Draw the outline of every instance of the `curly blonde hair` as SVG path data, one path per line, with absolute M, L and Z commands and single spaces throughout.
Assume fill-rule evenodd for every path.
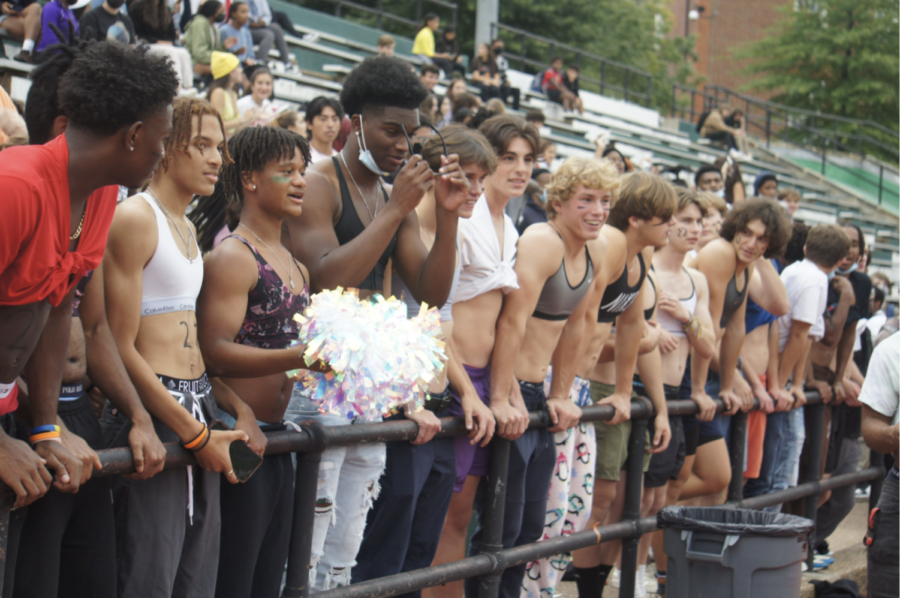
M 618 171 L 611 161 L 604 159 L 588 158 L 573 156 L 566 159 L 551 179 L 547 187 L 546 211 L 549 220 L 554 220 L 558 213 L 554 205 L 554 201 L 564 204 L 574 195 L 579 184 L 591 189 L 600 189 L 613 191 L 613 205 L 618 198 L 620 183 Z

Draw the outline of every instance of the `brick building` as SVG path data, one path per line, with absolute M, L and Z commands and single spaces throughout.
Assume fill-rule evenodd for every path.
M 736 60 L 733 55 L 734 50 L 766 36 L 766 32 L 780 17 L 777 8 L 791 2 L 791 0 L 671 0 L 670 7 L 676 22 L 670 35 L 683 36 L 688 33 L 697 35 L 696 49 L 699 59 L 695 66 L 696 71 L 707 78 L 708 82 L 736 90 L 750 80 L 743 72 L 745 62 Z M 690 10 L 698 11 L 699 18 L 693 21 L 687 17 Z

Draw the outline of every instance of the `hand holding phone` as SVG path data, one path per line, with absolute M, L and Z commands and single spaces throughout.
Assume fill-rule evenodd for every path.
M 233 472 L 239 482 L 246 482 L 256 471 L 261 465 L 263 461 L 263 457 L 254 452 L 246 442 L 239 440 L 235 440 L 229 447 L 229 455 L 231 459 Z M 209 426 L 209 430 L 229 431 L 230 429 L 225 423 L 220 420 L 215 420 Z

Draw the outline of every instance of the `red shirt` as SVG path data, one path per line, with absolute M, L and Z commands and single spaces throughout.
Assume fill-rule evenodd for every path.
M 561 81 L 561 74 L 552 67 L 550 67 L 545 71 L 543 81 L 543 85 L 544 89 L 548 89 L 559 90 L 558 86 Z
M 69 252 L 71 208 L 68 175 L 69 151 L 65 136 L 62 135 L 42 146 L 18 146 L 0 152 L 0 262 L 0 305 L 21 305 L 48 299 L 52 306 L 58 306 L 70 290 L 86 273 L 99 265 L 104 253 L 108 231 L 114 214 L 118 192 L 118 186 L 109 186 L 98 189 L 88 197 L 83 228 L 75 251 Z

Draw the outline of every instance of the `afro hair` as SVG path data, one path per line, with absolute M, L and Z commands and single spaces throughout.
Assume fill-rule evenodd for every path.
M 391 57 L 378 56 L 368 58 L 352 70 L 345 81 L 340 98 L 345 113 L 350 116 L 362 113 L 364 109 L 391 107 L 413 110 L 418 108 L 430 93 L 409 65 L 400 59 Z
M 172 104 L 178 88 L 178 82 L 174 71 L 167 57 L 148 53 L 147 47 L 129 47 L 113 42 L 94 43 L 74 59 L 59 81 L 58 96 L 60 110 L 69 118 L 70 123 L 101 136 L 109 136 L 121 129 L 142 120 Z

